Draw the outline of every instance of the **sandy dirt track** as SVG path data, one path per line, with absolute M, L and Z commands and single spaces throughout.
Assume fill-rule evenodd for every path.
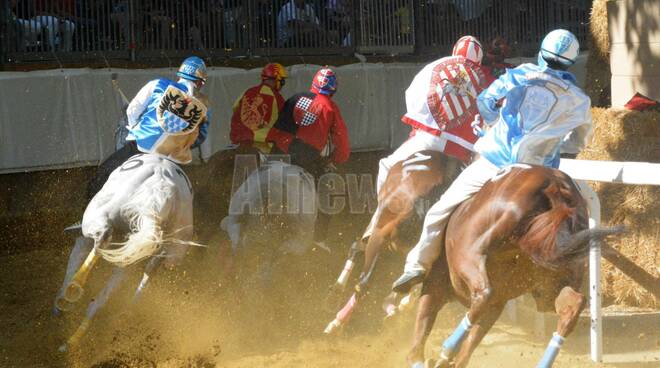
M 129 283 L 99 316 L 77 352 L 58 354 L 56 348 L 73 330 L 80 320 L 85 304 L 64 318 L 52 318 L 50 311 L 53 296 L 60 284 L 68 251 L 68 246 L 60 251 L 45 249 L 1 257 L 2 302 L 0 344 L 0 367 L 87 367 L 106 368 L 129 367 L 188 367 L 192 368 L 223 367 L 403 367 L 412 329 L 412 315 L 404 316 L 386 325 L 381 324 L 382 315 L 377 305 L 382 295 L 376 291 L 341 336 L 329 338 L 320 334 L 334 313 L 324 308 L 323 299 L 340 263 L 325 253 L 313 252 L 304 260 L 292 260 L 289 269 L 282 272 L 282 279 L 275 281 L 277 288 L 270 291 L 243 291 L 220 284 L 213 252 L 195 251 L 179 271 L 160 273 L 141 302 L 132 308 L 126 307 L 131 290 L 140 274 L 136 271 Z M 544 343 L 519 329 L 499 323 L 474 354 L 470 367 L 534 367 L 543 352 Z M 555 367 L 594 367 L 585 352 L 587 342 L 584 336 L 568 340 Z M 463 312 L 455 306 L 443 312 L 427 347 L 428 352 L 438 347 Z M 607 367 L 659 367 L 660 363 L 647 356 L 642 357 L 647 363 L 608 364 Z M 92 277 L 91 290 L 98 289 L 101 280 L 109 274 L 107 268 L 100 266 Z M 384 258 L 383 269 L 395 269 L 401 258 L 393 255 Z M 393 276 L 393 272 L 380 272 L 375 281 L 378 286 Z M 632 345 L 640 342 L 638 335 L 619 340 Z M 658 336 L 645 336 L 643 342 L 657 345 Z

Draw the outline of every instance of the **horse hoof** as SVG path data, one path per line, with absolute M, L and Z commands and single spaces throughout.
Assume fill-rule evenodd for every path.
M 65 290 L 63 297 L 64 300 L 70 303 L 74 303 L 78 302 L 81 298 L 84 292 L 84 290 L 82 286 L 75 282 L 73 282 L 69 284 Z
M 68 347 L 66 343 L 65 343 L 61 345 L 60 345 L 58 349 L 58 352 L 62 353 L 66 353 L 68 351 Z
M 56 306 L 52 308 L 52 314 L 54 317 L 58 317 L 62 316 L 63 312 L 63 311 Z
M 335 333 L 340 329 L 341 325 L 341 323 L 335 319 L 328 324 L 323 333 L 326 335 L 330 335 Z
M 450 368 L 453 366 L 449 360 L 443 357 L 441 357 L 435 364 L 433 367 L 434 368 Z
M 74 304 L 68 301 L 62 297 L 58 297 L 55 301 L 54 306 L 52 311 L 53 315 L 57 317 L 61 316 L 64 312 L 67 312 L 73 309 L 74 305 Z

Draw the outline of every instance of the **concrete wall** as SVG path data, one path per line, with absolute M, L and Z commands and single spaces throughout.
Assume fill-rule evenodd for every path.
M 607 2 L 610 43 L 610 62 L 612 74 L 611 84 L 612 92 L 612 106 L 621 107 L 637 92 L 656 100 L 660 100 L 660 0 L 619 0 Z

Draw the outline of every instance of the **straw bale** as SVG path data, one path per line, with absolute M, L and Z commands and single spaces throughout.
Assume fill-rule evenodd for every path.
M 601 201 L 602 222 L 606 225 L 626 224 L 628 231 L 625 235 L 609 241 L 612 246 L 653 276 L 658 277 L 660 273 L 660 186 L 644 186 L 603 183 L 592 183 Z M 591 143 L 580 155 L 580 159 L 624 161 L 640 161 L 660 163 L 660 112 L 641 112 L 613 109 L 593 108 L 594 137 Z M 641 307 L 660 308 L 660 302 L 645 290 L 607 262 L 605 262 L 603 272 L 603 294 L 605 302 Z
M 590 16 L 589 33 L 589 55 L 587 62 L 586 92 L 591 97 L 593 105 L 603 107 L 611 105 L 611 95 L 610 91 L 611 71 L 609 61 L 609 51 L 610 47 L 609 40 L 607 10 L 606 4 L 608 0 L 594 0 Z

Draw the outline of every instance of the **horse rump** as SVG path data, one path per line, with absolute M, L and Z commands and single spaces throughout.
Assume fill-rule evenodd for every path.
M 120 267 L 128 266 L 153 255 L 160 249 L 163 243 L 163 222 L 168 218 L 176 192 L 175 189 L 176 185 L 166 176 L 162 167 L 155 166 L 153 174 L 143 182 L 120 209 L 120 217 L 126 221 L 130 230 L 126 241 L 122 243 L 113 243 L 120 246 L 116 248 L 99 247 L 98 252 L 104 259 L 113 264 Z

